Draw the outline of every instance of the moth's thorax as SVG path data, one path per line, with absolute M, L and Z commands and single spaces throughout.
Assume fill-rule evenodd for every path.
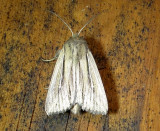
M 82 37 L 79 37 L 79 36 L 75 34 L 74 36 L 73 34 L 73 36 L 69 38 L 70 39 L 66 41 L 65 44 L 87 44 L 86 40 Z

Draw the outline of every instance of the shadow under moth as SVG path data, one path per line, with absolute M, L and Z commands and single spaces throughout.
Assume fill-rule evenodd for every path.
M 51 61 L 56 59 L 57 57 L 57 61 L 56 63 L 48 90 L 48 91 L 45 104 L 45 110 L 48 116 L 49 115 L 63 113 L 67 111 L 67 110 L 71 110 L 71 112 L 75 114 L 79 114 L 81 110 L 89 112 L 93 114 L 99 114 L 106 115 L 108 110 L 108 104 L 107 99 L 102 81 L 96 64 L 92 54 L 87 45 L 87 42 L 81 37 L 79 37 L 80 32 L 84 29 L 83 28 L 95 18 L 95 16 L 90 19 L 83 27 L 79 32 L 79 33 L 74 34 L 72 30 L 66 23 L 62 18 L 55 13 L 50 11 L 52 13 L 55 15 L 64 22 L 64 24 L 68 27 L 72 34 L 71 38 L 65 42 L 63 47 L 55 57 L 49 60 L 47 60 L 41 59 L 44 61 Z

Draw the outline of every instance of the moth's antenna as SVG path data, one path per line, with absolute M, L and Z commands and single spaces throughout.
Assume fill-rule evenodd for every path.
M 72 30 L 66 22 L 58 15 L 54 12 L 47 10 L 48 11 L 53 14 L 57 16 L 68 28 L 71 32 L 72 34 L 73 37 L 73 33 L 74 34 Z
M 98 14 L 99 16 L 99 12 L 97 15 L 95 15 L 91 18 L 90 19 L 80 30 L 78 34 L 79 35 L 84 28 L 94 19 Z

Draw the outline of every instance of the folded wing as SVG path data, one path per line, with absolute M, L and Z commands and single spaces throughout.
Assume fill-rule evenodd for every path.
M 87 78 L 85 78 L 86 80 L 85 79 L 83 86 L 84 84 L 83 91 L 83 100 L 82 109 L 86 111 L 88 111 L 94 114 L 103 114 L 103 115 L 107 114 L 108 108 L 108 104 L 107 99 L 100 75 L 94 59 L 90 51 L 88 49 L 87 53 L 86 60 L 83 61 L 86 61 L 88 66 L 87 65 L 86 73 L 82 72 L 82 77 L 85 77 L 87 74 Z M 80 66 L 84 69 L 82 66 L 82 65 Z
M 71 65 L 69 66 L 69 63 L 66 63 L 64 66 L 64 61 L 65 57 L 64 52 L 64 48 L 62 48 L 62 49 L 57 60 L 53 73 L 49 87 L 46 100 L 45 106 L 45 110 L 47 114 L 48 115 L 62 113 L 69 109 L 70 109 L 71 105 L 70 100 L 70 96 L 69 89 L 65 88 L 69 85 L 65 82 L 66 80 L 64 78 L 64 73 L 66 69 L 71 67 Z M 65 67 L 65 70 L 64 67 L 66 64 L 68 67 Z M 70 75 L 66 73 L 66 77 L 68 75 Z M 70 62 L 69 60 L 68 62 Z

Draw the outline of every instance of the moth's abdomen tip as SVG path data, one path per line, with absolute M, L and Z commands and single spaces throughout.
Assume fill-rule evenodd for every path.
M 80 114 L 80 112 L 81 108 L 80 108 L 79 104 L 75 104 L 71 110 L 72 113 L 76 115 L 76 114 Z

